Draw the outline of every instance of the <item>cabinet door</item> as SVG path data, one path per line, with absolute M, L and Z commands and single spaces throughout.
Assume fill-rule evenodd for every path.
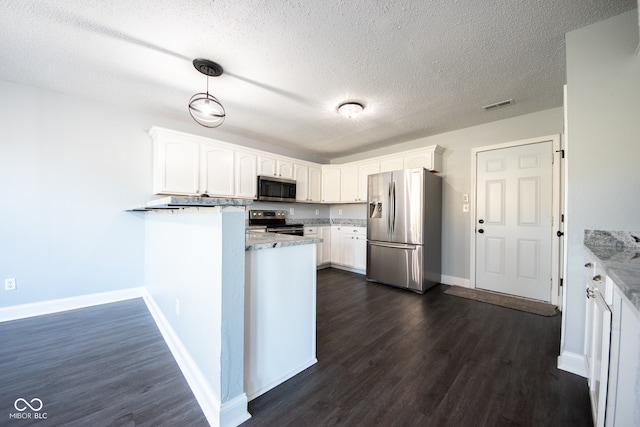
M 327 226 L 319 228 L 320 232 L 320 236 L 323 240 L 322 244 L 322 255 L 321 264 L 327 264 L 331 263 L 331 227 Z
M 277 176 L 277 162 L 275 158 L 269 157 L 260 156 L 257 160 L 257 174 L 260 175 L 273 176 Z
M 234 151 L 230 149 L 215 146 L 203 145 L 201 151 L 201 177 L 202 187 L 200 191 L 211 196 L 233 197 L 235 194 L 235 178 Z
M 344 232 L 341 236 L 342 241 L 341 250 L 342 260 L 341 264 L 347 267 L 355 268 L 355 236 L 350 234 L 344 234 Z
M 160 140 L 155 143 L 154 148 L 156 152 L 154 166 L 154 194 L 200 194 L 199 184 L 200 170 L 200 144 L 194 142 L 182 141 L 172 141 Z
M 330 247 L 331 247 L 330 254 L 330 258 L 331 264 L 342 265 L 342 234 L 341 227 L 330 227 L 330 234 L 331 238 Z
M 322 170 L 322 202 L 327 203 L 340 202 L 340 191 L 341 175 L 341 171 L 339 167 L 324 167 Z
M 277 176 L 284 178 L 291 179 L 293 179 L 294 175 L 293 164 L 292 162 L 282 160 L 278 160 L 277 163 Z
M 369 175 L 378 173 L 380 170 L 380 164 L 377 162 L 373 163 L 368 163 L 359 165 L 358 170 L 358 191 L 357 202 L 367 202 L 368 178 Z
M 358 235 L 354 236 L 354 268 L 361 270 L 366 270 L 366 237 Z
M 308 169 L 309 169 L 306 165 L 296 164 L 294 166 L 294 178 L 296 181 L 296 200 L 299 202 L 309 202 L 309 184 Z
M 428 170 L 433 170 L 433 151 L 427 150 L 404 156 L 404 169 L 421 168 L 425 168 Z
M 340 196 L 340 200 L 343 202 L 353 203 L 358 201 L 358 167 L 354 165 L 352 166 L 346 166 L 342 168 L 341 173 Z
M 401 155 L 397 157 L 391 157 L 381 160 L 380 165 L 380 172 L 387 172 L 404 169 L 404 159 Z
M 308 169 L 308 198 L 310 202 L 320 202 L 322 197 L 322 169 L 319 167 L 310 166 Z
M 235 152 L 235 162 L 236 168 L 235 173 L 236 177 L 235 181 L 235 193 L 236 197 L 256 199 L 257 195 L 257 184 L 256 161 L 256 157 L 254 154 L 238 151 Z

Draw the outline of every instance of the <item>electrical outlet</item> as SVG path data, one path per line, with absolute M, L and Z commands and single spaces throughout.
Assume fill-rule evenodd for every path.
M 464 203 L 468 203 L 469 201 L 469 195 L 467 194 L 463 194 L 463 201 Z
M 290 215 L 294 215 L 294 209 L 292 206 L 289 211 Z
M 467 203 L 468 204 L 463 204 L 463 211 L 464 213 L 468 213 L 469 211 L 469 204 Z
M 315 212 L 316 215 L 319 215 L 319 209 L 316 209 Z
M 5 290 L 7 291 L 16 290 L 16 279 L 14 278 L 8 278 L 6 279 L 5 280 Z
M 338 215 L 340 215 L 341 217 L 342 213 L 342 209 L 339 209 L 338 211 Z

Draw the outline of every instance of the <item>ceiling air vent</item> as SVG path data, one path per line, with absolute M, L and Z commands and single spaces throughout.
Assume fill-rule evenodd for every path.
M 480 107 L 486 111 L 513 104 L 514 100 L 512 99 L 508 99 L 510 100 L 507 100 L 491 104 L 482 107 Z

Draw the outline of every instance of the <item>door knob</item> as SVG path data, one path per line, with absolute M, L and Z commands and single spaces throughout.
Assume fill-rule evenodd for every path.
M 483 218 L 482 220 L 481 218 L 478 222 L 481 224 L 485 223 L 484 222 Z
M 479 233 L 481 234 L 485 232 L 484 231 L 483 229 L 479 229 L 478 232 Z

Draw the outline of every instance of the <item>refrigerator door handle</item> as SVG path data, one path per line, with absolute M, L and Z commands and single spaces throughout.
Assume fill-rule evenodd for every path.
M 418 246 L 417 245 L 405 244 L 395 243 L 377 242 L 369 241 L 369 244 L 373 246 L 385 247 L 390 248 L 401 249 L 412 250 L 416 250 Z
M 392 233 L 395 234 L 396 218 L 396 184 L 394 180 L 392 183 L 392 188 L 393 206 L 393 210 L 392 229 Z
M 392 188 L 392 184 L 393 183 L 389 182 L 388 187 L 388 193 L 387 206 L 388 206 L 386 218 L 387 222 L 387 231 L 390 237 L 391 233 L 391 200 Z

